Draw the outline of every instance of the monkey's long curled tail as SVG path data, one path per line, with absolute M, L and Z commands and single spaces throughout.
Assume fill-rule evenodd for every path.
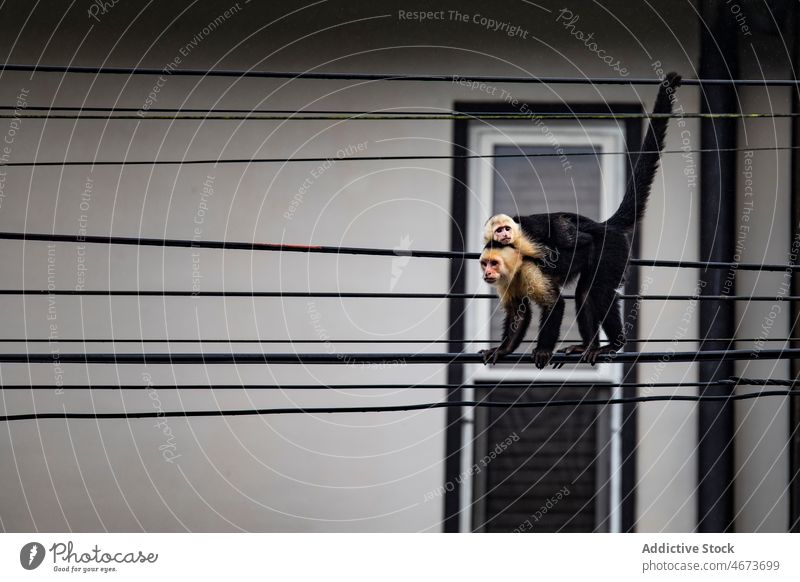
M 613 226 L 630 231 L 644 215 L 653 180 L 659 165 L 661 153 L 663 149 L 669 118 L 665 117 L 650 118 L 649 126 L 641 148 L 642 153 L 638 154 L 633 164 L 633 169 L 631 178 L 628 182 L 623 200 L 615 213 L 606 223 Z M 664 80 L 659 86 L 659 90 L 653 110 L 653 114 L 672 114 L 673 106 L 671 96 L 675 89 L 680 85 L 681 77 L 676 73 L 672 72 L 667 74 Z

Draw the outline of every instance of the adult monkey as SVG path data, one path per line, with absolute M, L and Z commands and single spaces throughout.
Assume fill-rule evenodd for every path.
M 641 149 L 633 163 L 632 175 L 619 208 L 607 221 L 599 223 L 581 215 L 563 212 L 512 217 L 510 224 L 505 215 L 499 215 L 489 220 L 492 240 L 487 243 L 483 253 L 496 246 L 512 246 L 524 256 L 526 247 L 533 245 L 548 257 L 537 265 L 557 291 L 577 278 L 576 296 L 577 320 L 582 343 L 567 347 L 563 352 L 583 354 L 581 360 L 594 365 L 599 355 L 617 352 L 625 343 L 621 314 L 619 310 L 617 290 L 622 283 L 629 258 L 631 233 L 644 214 L 666 135 L 668 117 L 659 117 L 673 112 L 673 92 L 680 84 L 681 76 L 670 72 L 660 85 L 653 112 Z M 485 364 L 495 363 L 498 357 L 510 353 L 519 346 L 530 323 L 531 300 L 538 303 L 542 309 L 539 335 L 532 355 L 535 365 L 541 369 L 549 363 L 557 342 L 564 311 L 564 301 L 558 292 L 551 306 L 544 305 L 518 289 L 526 289 L 525 281 L 506 280 L 499 276 L 507 295 L 502 304 L 507 317 L 501 346 L 481 351 Z M 599 334 L 601 326 L 609 340 L 609 344 L 600 347 Z M 524 270 L 518 268 L 511 276 L 524 278 Z M 482 262 L 486 282 L 486 268 Z
M 482 351 L 484 362 L 494 364 L 500 356 L 509 353 L 519 345 L 529 326 L 533 304 L 538 305 L 544 314 L 558 308 L 563 309 L 563 298 L 559 305 L 560 291 L 553 283 L 552 278 L 545 274 L 541 268 L 545 254 L 541 247 L 533 244 L 520 234 L 519 225 L 515 225 L 514 243 L 497 241 L 489 238 L 481 254 L 480 261 L 484 281 L 495 287 L 502 307 L 506 314 L 503 333 L 503 343 L 498 347 Z M 547 325 L 548 321 L 555 321 L 556 317 L 546 321 L 543 316 L 543 323 L 540 329 L 538 345 L 545 345 L 552 341 L 553 347 L 558 339 L 558 329 Z M 536 350 L 533 355 L 536 362 Z M 494 222 L 495 216 L 489 226 Z

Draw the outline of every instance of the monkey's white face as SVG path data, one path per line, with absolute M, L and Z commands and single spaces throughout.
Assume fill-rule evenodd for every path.
M 501 224 L 494 229 L 493 236 L 494 240 L 503 244 L 510 244 L 513 240 L 513 231 L 511 226 L 507 224 Z

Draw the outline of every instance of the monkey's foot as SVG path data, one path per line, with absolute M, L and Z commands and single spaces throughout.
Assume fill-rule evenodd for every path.
M 483 357 L 483 361 L 485 365 L 495 365 L 499 357 L 507 354 L 507 352 L 499 347 L 495 347 L 479 351 L 479 354 Z
M 538 369 L 542 369 L 547 366 L 551 359 L 553 354 L 552 350 L 540 349 L 533 349 L 532 358 L 534 363 Z
M 563 348 L 557 351 L 558 353 L 562 353 L 566 355 L 575 354 L 584 354 L 587 348 L 582 344 L 575 344 Z M 566 362 L 560 362 L 554 364 L 554 369 L 559 369 L 563 367 Z
M 588 362 L 591 366 L 595 365 L 599 356 L 609 354 L 617 353 L 620 348 L 616 348 L 610 344 L 598 347 L 586 351 L 582 357 L 581 361 Z

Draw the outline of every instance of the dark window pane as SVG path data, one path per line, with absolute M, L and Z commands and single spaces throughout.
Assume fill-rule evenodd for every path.
M 601 204 L 601 176 L 600 159 L 595 156 L 569 156 L 570 169 L 565 170 L 560 157 L 518 158 L 495 158 L 493 186 L 494 212 L 512 215 L 567 211 L 581 214 L 599 221 Z M 553 153 L 553 149 L 545 146 L 495 146 L 495 155 Z M 593 153 L 597 149 L 590 147 L 563 147 L 564 153 Z
M 483 450 L 476 450 L 476 464 L 494 450 L 502 451 L 488 462 L 479 477 L 484 479 L 481 490 L 486 494 L 480 505 L 485 508 L 485 514 L 478 516 L 476 526 L 487 532 L 511 532 L 517 529 L 535 532 L 592 532 L 608 525 L 605 521 L 597 518 L 598 504 L 602 502 L 598 490 L 603 488 L 606 472 L 599 466 L 607 459 L 598 453 L 604 446 L 598 442 L 598 434 L 605 431 L 600 418 L 604 411 L 598 407 L 582 406 L 535 408 L 488 409 L 484 434 L 487 441 Z M 539 388 L 520 394 L 518 389 L 498 388 L 488 391 L 479 389 L 478 395 L 489 400 L 546 401 L 552 399 L 579 399 L 587 397 L 585 389 L 566 386 L 558 389 Z M 512 434 L 519 438 L 507 447 L 500 445 Z M 592 396 L 598 398 L 607 397 L 608 391 L 600 389 Z

